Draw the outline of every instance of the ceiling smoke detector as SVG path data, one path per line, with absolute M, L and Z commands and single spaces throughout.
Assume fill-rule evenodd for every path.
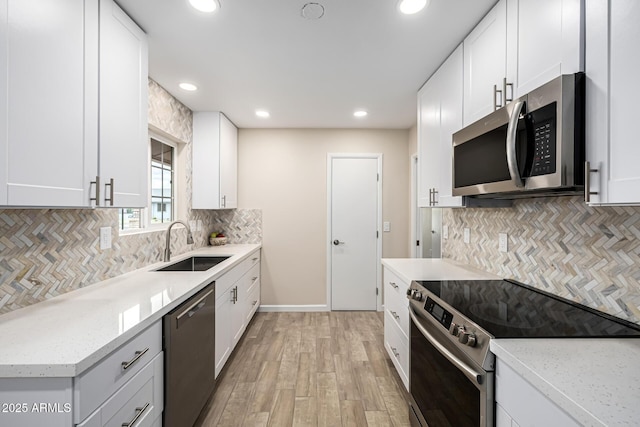
M 323 17 L 325 12 L 324 6 L 319 3 L 311 2 L 304 5 L 301 10 L 301 15 L 306 19 L 313 20 L 317 20 Z

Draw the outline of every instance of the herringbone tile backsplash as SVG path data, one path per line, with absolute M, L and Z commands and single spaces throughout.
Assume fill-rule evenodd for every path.
M 102 209 L 54 210 L 16 209 L 12 210 L 0 210 L 0 313 L 11 311 L 77 289 L 162 261 L 165 239 L 165 231 L 118 236 L 117 210 Z M 209 233 L 214 230 L 226 232 L 230 243 L 257 243 L 261 241 L 261 210 L 247 210 L 239 209 L 222 211 L 191 211 L 189 221 L 202 221 L 202 231 L 193 233 L 194 245 L 186 245 L 186 230 L 178 228 L 172 230 L 172 252 L 174 256 L 207 245 Z M 112 248 L 104 251 L 99 249 L 99 227 L 111 226 L 113 235 Z
M 443 241 L 443 257 L 463 262 L 506 278 L 511 278 L 619 317 L 640 323 L 640 207 L 587 207 L 581 197 L 562 197 L 515 201 L 513 208 L 489 209 L 443 209 L 443 224 L 448 226 L 449 238 Z M 507 254 L 498 250 L 498 233 L 509 234 L 509 245 Z M 464 227 L 470 228 L 470 244 L 463 243 Z

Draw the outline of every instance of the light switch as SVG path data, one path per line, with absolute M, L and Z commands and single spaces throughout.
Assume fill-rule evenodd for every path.
M 470 229 L 468 228 L 464 228 L 464 230 L 463 239 L 464 243 L 470 243 Z
M 383 231 L 386 232 L 390 232 L 390 222 L 386 221 L 384 222 L 383 223 Z
M 100 230 L 100 239 L 99 237 L 100 244 L 100 248 L 101 250 L 110 249 L 112 244 L 111 229 L 111 227 L 101 227 Z

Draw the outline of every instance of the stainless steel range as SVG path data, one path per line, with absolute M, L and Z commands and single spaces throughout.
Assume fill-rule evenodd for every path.
M 410 413 L 412 425 L 424 427 L 467 426 L 494 426 L 494 374 L 495 358 L 489 348 L 491 338 L 575 338 L 640 337 L 639 326 L 514 281 L 503 280 L 475 281 L 414 281 L 408 290 L 410 322 L 410 357 L 409 380 L 411 398 Z

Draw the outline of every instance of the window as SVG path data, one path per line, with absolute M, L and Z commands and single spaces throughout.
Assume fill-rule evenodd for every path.
M 137 230 L 172 222 L 175 215 L 175 187 L 174 183 L 176 159 L 176 148 L 173 144 L 151 137 L 150 142 L 150 208 L 125 208 L 119 210 L 119 230 Z

